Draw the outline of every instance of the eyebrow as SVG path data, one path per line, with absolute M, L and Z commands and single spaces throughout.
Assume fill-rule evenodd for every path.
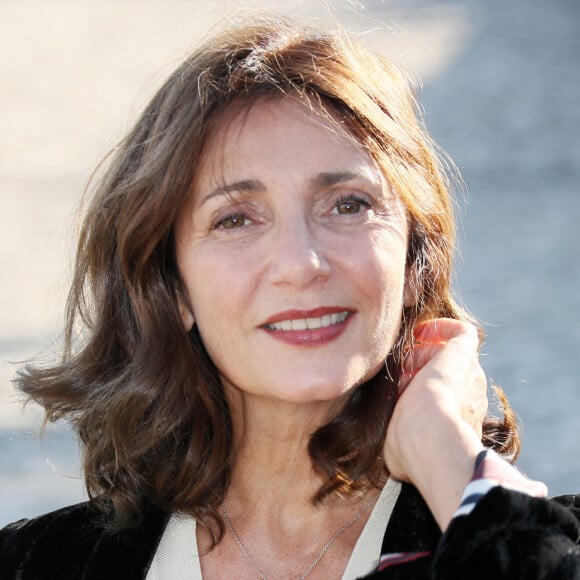
M 211 199 L 218 196 L 230 194 L 234 192 L 245 193 L 253 193 L 265 191 L 266 189 L 265 185 L 258 180 L 246 179 L 219 187 L 213 190 L 201 200 L 200 205 L 201 206 Z M 317 175 L 311 180 L 311 184 L 315 188 L 329 187 L 356 179 L 366 178 L 370 177 L 364 173 L 347 172 L 324 172 Z
M 257 192 L 265 190 L 265 186 L 258 180 L 247 179 L 219 187 L 212 191 L 201 200 L 200 205 L 201 206 L 211 199 L 218 196 L 230 194 L 234 192 L 251 193 Z
M 348 172 L 325 172 L 317 175 L 312 181 L 312 185 L 315 187 L 328 187 L 358 178 L 360 178 L 362 175 L 358 173 Z

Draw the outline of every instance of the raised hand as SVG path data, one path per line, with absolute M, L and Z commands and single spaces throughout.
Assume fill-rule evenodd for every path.
M 416 345 L 405 359 L 399 385 L 399 398 L 390 421 L 384 448 L 384 456 L 387 467 L 394 477 L 411 482 L 419 489 L 441 527 L 445 528 L 459 502 L 462 491 L 472 475 L 475 457 L 482 448 L 481 439 L 482 424 L 487 408 L 486 377 L 479 363 L 477 330 L 470 323 L 450 319 L 434 319 L 419 326 L 415 333 Z

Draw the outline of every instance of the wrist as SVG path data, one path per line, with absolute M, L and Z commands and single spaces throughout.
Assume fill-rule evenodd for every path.
M 424 438 L 410 437 L 406 444 L 405 456 L 412 458 L 407 469 L 409 479 L 417 488 L 425 500 L 441 529 L 445 530 L 454 513 L 460 504 L 463 492 L 473 475 L 476 458 L 483 448 L 482 443 L 473 430 L 466 422 L 449 419 L 445 421 L 438 421 L 437 430 L 430 429 Z

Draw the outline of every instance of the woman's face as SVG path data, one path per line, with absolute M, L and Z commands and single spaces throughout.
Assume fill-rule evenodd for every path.
M 181 212 L 176 225 L 177 262 L 188 294 L 182 306 L 185 326 L 196 324 L 208 353 L 218 369 L 226 388 L 235 388 L 245 395 L 295 403 L 332 401 L 378 373 L 397 336 L 404 302 L 409 303 L 411 293 L 406 287 L 407 223 L 404 208 L 389 188 L 373 159 L 353 140 L 338 131 L 330 121 L 289 97 L 278 100 L 260 100 L 247 111 L 230 111 L 207 142 L 192 190 L 191 202 Z

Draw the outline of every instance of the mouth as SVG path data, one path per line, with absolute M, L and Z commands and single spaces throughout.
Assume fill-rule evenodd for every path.
M 338 307 L 323 307 L 308 311 L 296 310 L 282 312 L 270 318 L 261 326 L 270 336 L 291 344 L 299 346 L 315 346 L 327 343 L 339 337 L 346 328 L 356 311 Z
M 322 316 L 288 319 L 263 325 L 265 329 L 273 331 L 294 331 L 315 330 L 328 327 L 339 324 L 345 321 L 352 313 L 348 311 L 344 311 L 331 314 L 326 314 Z

